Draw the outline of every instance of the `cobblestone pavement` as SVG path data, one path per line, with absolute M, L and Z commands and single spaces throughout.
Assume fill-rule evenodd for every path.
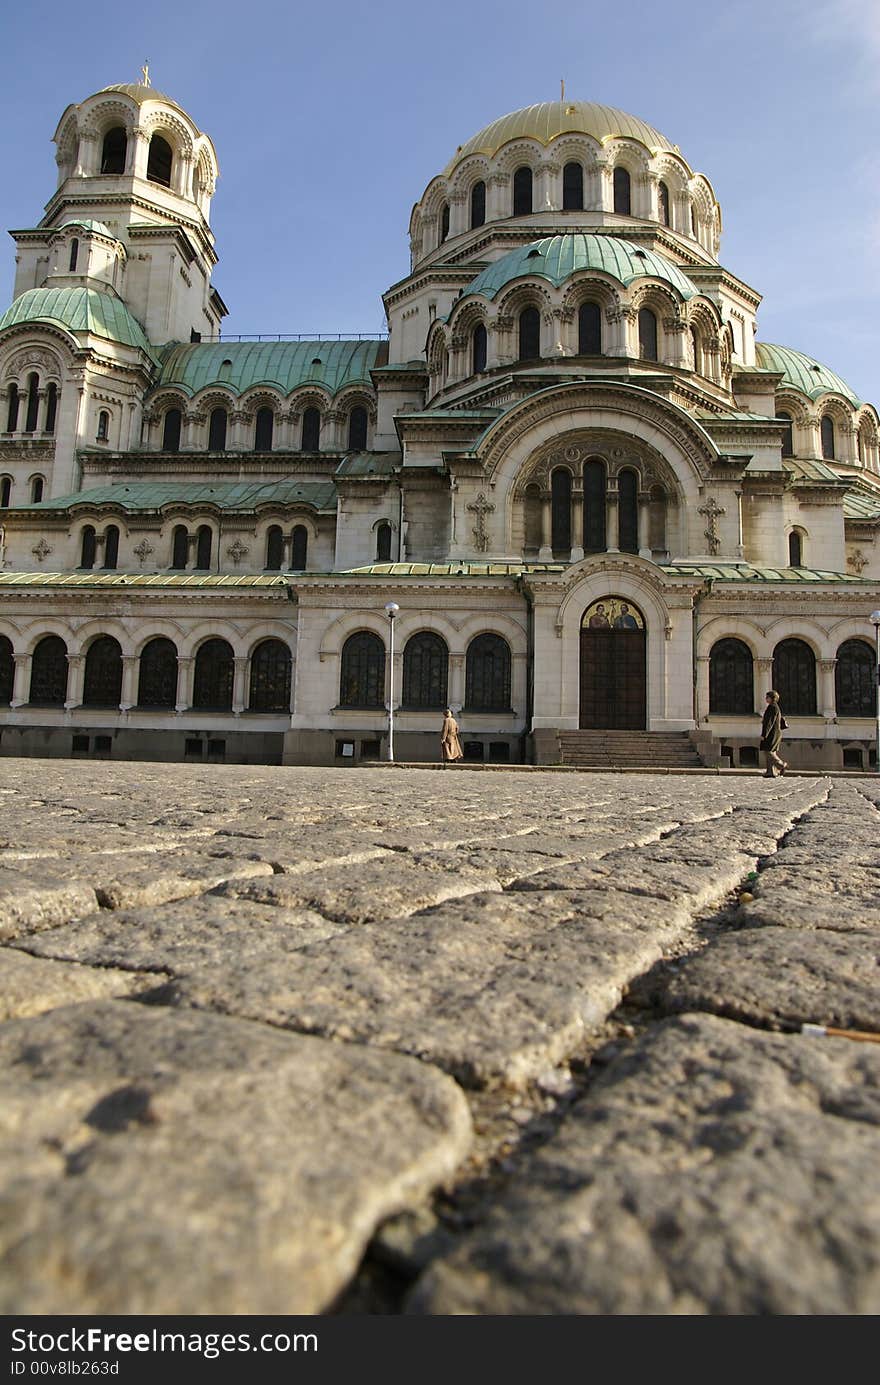
M 11 1313 L 875 1313 L 880 1311 L 880 1045 L 800 1035 L 802 1022 L 880 1032 L 880 785 L 870 779 L 673 776 L 153 765 L 0 760 L 0 1164 L 0 1312 Z

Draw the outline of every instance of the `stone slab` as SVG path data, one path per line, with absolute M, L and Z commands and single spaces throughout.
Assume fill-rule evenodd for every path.
M 454 1083 L 435 1070 L 398 1056 L 276 1031 L 215 1016 L 110 1001 L 72 1007 L 0 1026 L 0 1161 L 6 1174 L 0 1221 L 0 1310 L 6 1314 L 299 1314 L 325 1310 L 349 1279 L 377 1222 L 423 1200 L 427 1191 L 450 1176 L 469 1147 L 471 1132 L 466 1102 Z
M 87 1000 L 134 996 L 157 985 L 157 976 L 105 967 L 91 967 L 55 961 L 29 956 L 10 947 L 0 948 L 0 1023 L 13 1018 L 33 1016 L 58 1007 Z
M 567 1117 L 558 1134 L 530 1159 L 481 1229 L 425 1273 L 409 1300 L 409 1312 L 435 1314 L 876 1314 L 880 1309 L 880 1054 L 873 1046 L 768 1034 L 709 1016 L 685 1016 L 661 1024 L 615 1061 Z

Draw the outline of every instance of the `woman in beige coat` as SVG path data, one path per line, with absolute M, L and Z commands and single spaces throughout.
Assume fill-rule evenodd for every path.
M 444 764 L 464 758 L 459 735 L 459 727 L 450 709 L 446 708 L 441 733 L 441 757 Z

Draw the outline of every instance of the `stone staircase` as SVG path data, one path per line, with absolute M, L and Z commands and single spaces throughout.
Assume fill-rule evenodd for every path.
M 635 731 L 589 730 L 558 733 L 561 763 L 583 769 L 636 770 L 689 769 L 701 768 L 703 763 L 687 733 Z

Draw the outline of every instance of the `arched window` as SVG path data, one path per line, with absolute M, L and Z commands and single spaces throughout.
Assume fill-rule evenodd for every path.
M 196 569 L 203 571 L 211 570 L 212 531 L 209 525 L 200 525 L 197 531 L 196 558 Z
M 304 525 L 298 525 L 293 528 L 291 539 L 291 571 L 305 571 L 307 564 L 308 542 L 308 531 Z
M 140 660 L 137 706 L 143 708 L 172 709 L 176 706 L 178 673 L 177 650 L 175 645 L 169 638 L 157 637 L 148 642 L 141 653 Z
M 607 546 L 606 529 L 606 473 L 604 463 L 598 460 L 586 461 L 583 470 L 583 516 L 584 548 L 587 553 L 605 551 Z
M 18 424 L 19 402 L 19 394 L 17 384 L 13 382 L 8 387 L 8 398 L 7 431 L 12 432 L 16 431 Z
M 486 370 L 487 356 L 487 333 L 484 325 L 480 322 L 474 329 L 472 337 L 472 373 L 477 374 Z
M 121 648 L 117 640 L 110 636 L 101 636 L 91 643 L 86 655 L 82 705 L 94 707 L 118 707 L 121 697 L 123 668 Z
M 690 218 L 691 234 L 693 238 L 697 238 L 697 220 L 695 207 L 694 207 L 693 202 L 690 207 Z
M 826 414 L 822 416 L 820 427 L 821 431 L 821 442 L 823 459 L 834 459 L 835 455 L 835 431 L 833 419 L 830 415 Z
M 779 411 L 777 415 L 778 420 L 782 420 L 785 426 L 783 434 L 781 455 L 784 457 L 793 457 L 794 453 L 793 442 L 793 437 L 792 416 L 787 412 L 783 411 Z
M 357 406 L 351 410 L 349 417 L 348 438 L 348 450 L 365 450 L 367 446 L 367 410 L 361 406 Z
M 43 706 L 63 706 L 66 699 L 68 673 L 67 652 L 65 642 L 59 636 L 49 635 L 40 640 L 33 652 L 29 699 L 32 704 Z
M 524 309 L 519 317 L 519 360 L 540 359 L 540 316 L 537 308 L 531 306 Z
M 12 478 L 5 476 L 0 479 L 0 508 L 9 508 L 11 496 Z
M 789 567 L 803 567 L 802 536 L 799 530 L 792 529 L 789 534 L 788 542 L 789 554 Z
M 180 448 L 182 417 L 181 409 L 173 408 L 166 411 L 163 424 L 163 450 L 168 452 L 177 453 Z
M 226 447 L 227 426 L 228 412 L 222 407 L 212 409 L 209 420 L 208 451 L 224 451 Z
M 439 246 L 448 238 L 450 229 L 450 209 L 448 203 L 444 203 L 441 210 L 438 244 Z
M 0 705 L 9 705 L 12 699 L 14 687 L 14 676 L 15 668 L 12 643 L 6 636 L 0 636 Z
M 392 531 L 391 524 L 384 520 L 378 526 L 376 532 L 376 560 L 380 562 L 387 562 L 391 561 Z
M 195 659 L 193 691 L 193 709 L 228 711 L 232 706 L 234 663 L 234 653 L 229 643 L 219 637 L 208 640 L 198 648 Z
M 48 434 L 53 434 L 55 430 L 57 410 L 58 392 L 57 386 L 54 382 L 49 384 L 47 392 L 46 418 L 44 431 Z
M 96 438 L 97 441 L 107 441 L 109 428 L 109 414 L 106 410 L 99 411 Z
M 445 707 L 447 698 L 448 651 L 444 640 L 434 633 L 423 631 L 410 638 L 404 650 L 402 703 L 406 708 L 440 710 Z
M 165 139 L 159 134 L 154 134 L 150 142 L 147 169 L 147 179 L 167 187 L 171 187 L 173 155 L 171 147 Z
M 301 447 L 303 451 L 318 452 L 320 444 L 321 418 L 320 411 L 315 407 L 307 407 L 303 414 Z
M 94 526 L 88 525 L 83 528 L 81 536 L 81 557 L 79 566 L 83 569 L 92 569 L 95 563 L 96 555 L 96 532 Z
M 773 687 L 780 693 L 780 704 L 784 716 L 798 715 L 802 716 L 815 715 L 817 706 L 816 691 L 815 657 L 811 648 L 802 640 L 790 637 L 776 646 L 773 659 Z
M 486 187 L 485 182 L 479 181 L 471 188 L 470 211 L 470 228 L 475 228 L 485 224 L 486 214 Z
M 363 630 L 355 633 L 346 640 L 342 649 L 339 706 L 377 709 L 384 707 L 385 681 L 385 649 L 381 640 L 376 634 Z
M 44 484 L 44 478 L 41 476 L 34 476 L 31 482 L 31 503 L 36 504 L 41 502 L 43 498 Z
M 584 206 L 584 182 L 582 165 L 577 162 L 567 162 L 563 170 L 563 210 L 582 210 Z
M 266 639 L 259 644 L 253 652 L 251 659 L 249 697 L 248 706 L 251 711 L 278 712 L 290 712 L 292 658 L 290 649 L 283 641 L 276 639 Z
M 640 359 L 654 361 L 658 361 L 658 344 L 657 321 L 655 314 L 649 309 L 641 308 L 638 314 L 638 324 Z
M 281 527 L 276 525 L 270 527 L 267 533 L 266 570 L 273 571 L 280 571 L 283 563 L 283 536 Z
M 594 302 L 584 302 L 578 308 L 578 355 L 602 355 L 602 343 L 601 310 L 598 304 Z
M 835 703 L 837 716 L 868 717 L 873 718 L 876 714 L 877 689 L 875 680 L 876 672 L 876 658 L 874 649 L 863 640 L 851 639 L 842 644 L 837 651 L 835 671 Z
M 255 420 L 254 450 L 258 452 L 271 451 L 273 443 L 274 415 L 272 409 L 267 406 L 263 406 L 257 412 Z
M 703 373 L 702 366 L 702 356 L 700 336 L 696 328 L 692 327 L 690 330 L 694 371 L 699 374 Z
M 619 166 L 614 169 L 613 176 L 613 209 L 615 213 L 631 215 L 631 180 L 629 172 L 624 168 Z
M 70 243 L 68 273 L 72 273 L 77 269 L 79 242 L 78 238 L 73 238 Z
M 101 165 L 100 170 L 102 174 L 121 174 L 125 172 L 127 145 L 126 133 L 124 127 L 112 127 L 104 136 L 102 147 Z
M 564 468 L 555 468 L 551 475 L 551 541 L 554 554 L 568 559 L 571 549 L 571 498 L 572 482 L 570 472 Z
M 526 552 L 535 553 L 540 549 L 542 542 L 542 506 L 540 490 L 538 484 L 532 483 L 526 487 L 524 502 L 524 525 L 525 529 L 524 540 Z
M 171 564 L 173 570 L 185 570 L 188 562 L 188 532 L 185 526 L 179 525 L 173 529 L 172 544 L 172 559 Z
M 531 167 L 521 166 L 515 171 L 513 179 L 513 195 L 512 216 L 530 215 L 533 209 L 533 177 Z
M 465 706 L 469 711 L 506 711 L 510 709 L 511 687 L 511 651 L 505 639 L 495 633 L 486 633 L 478 636 L 468 646 L 466 658 L 466 679 Z
M 638 477 L 635 471 L 626 468 L 618 474 L 618 526 L 619 530 L 618 545 L 621 552 L 638 553 Z
M 39 402 L 39 377 L 35 372 L 29 376 L 28 383 L 27 405 L 25 431 L 31 433 L 37 430 Z
M 658 208 L 660 223 L 667 227 L 670 227 L 670 198 L 668 186 L 661 181 L 658 188 Z
M 105 531 L 104 540 L 104 560 L 103 565 L 104 569 L 111 570 L 117 568 L 118 560 L 119 538 L 120 537 L 119 528 L 115 525 L 109 525 Z
M 736 715 L 748 715 L 754 712 L 753 660 L 751 651 L 745 643 L 735 638 L 724 638 L 714 644 L 710 653 L 709 682 L 709 713 Z

